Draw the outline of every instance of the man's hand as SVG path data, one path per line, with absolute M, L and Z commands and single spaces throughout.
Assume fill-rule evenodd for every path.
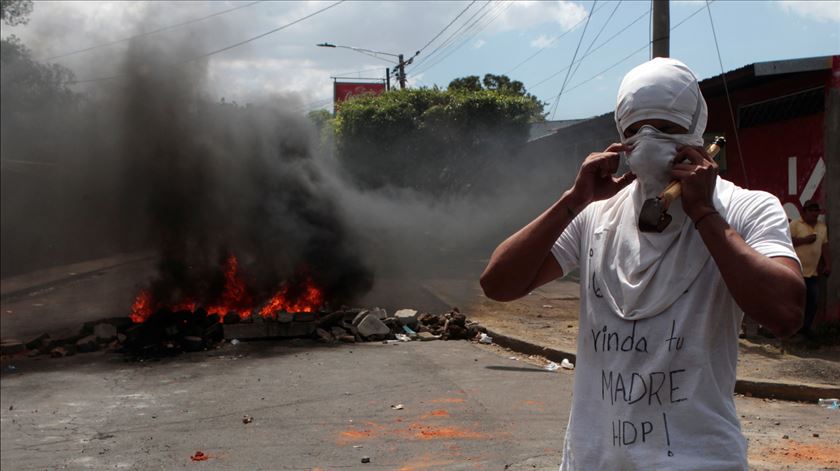
M 686 214 L 694 221 L 703 216 L 716 211 L 713 201 L 714 190 L 719 169 L 717 164 L 708 155 L 702 147 L 683 146 L 679 149 L 670 173 L 672 178 L 680 181 L 682 186 L 682 205 Z
M 580 168 L 573 187 L 570 192 L 578 207 L 574 208 L 576 213 L 580 212 L 585 206 L 592 202 L 610 198 L 633 181 L 637 177 L 630 171 L 619 177 L 614 176 L 620 162 L 620 152 L 629 152 L 630 148 L 618 143 L 613 143 L 603 152 L 590 154 L 584 161 Z

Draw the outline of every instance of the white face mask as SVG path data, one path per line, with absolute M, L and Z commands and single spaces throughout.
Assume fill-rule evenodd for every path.
M 653 198 L 659 195 L 671 180 L 669 173 L 678 149 L 682 144 L 679 138 L 671 134 L 664 133 L 649 125 L 643 125 L 636 134 L 625 140 L 625 144 L 631 146 L 632 150 L 626 154 L 626 161 L 631 171 L 635 174 L 643 192 L 645 199 Z

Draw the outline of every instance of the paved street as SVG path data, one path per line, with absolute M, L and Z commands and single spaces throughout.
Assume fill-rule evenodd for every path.
M 188 467 L 207 469 L 420 469 L 557 470 L 561 456 L 561 447 L 570 404 L 573 372 L 547 372 L 534 360 L 494 347 L 465 342 L 417 342 L 394 345 L 375 343 L 330 346 L 306 340 L 277 342 L 252 342 L 146 363 L 127 362 L 120 354 L 93 353 L 58 359 L 45 357 L 5 359 L 2 363 L 0 390 L 0 468 L 5 470 L 82 469 L 178 469 Z M 131 294 L 153 267 L 147 259 L 121 263 L 102 263 L 70 276 L 45 276 L 19 280 L 16 291 L 3 297 L 2 335 L 24 335 L 75 327 L 84 321 L 122 314 Z M 750 465 L 757 470 L 819 470 L 840 468 L 837 440 L 840 435 L 840 414 L 807 404 L 739 397 L 735 399 L 750 446 Z M 391 280 L 379 292 L 395 300 L 428 301 L 419 286 Z M 210 458 L 200 462 L 190 459 L 199 450 Z M 242 423 L 245 415 L 254 417 L 252 423 Z
M 90 354 L 61 359 L 37 358 L 17 362 L 13 372 L 4 366 L 2 381 L 2 468 L 19 470 L 50 469 L 169 469 L 187 467 L 210 469 L 441 469 L 515 469 L 557 469 L 571 391 L 571 372 L 552 373 L 535 366 L 511 360 L 467 342 L 428 342 L 392 345 L 378 343 L 328 346 L 307 341 L 278 343 L 256 342 L 149 363 L 125 363 L 118 354 Z M 204 463 L 194 463 L 190 456 L 199 450 L 211 457 Z M 243 415 L 253 416 L 253 423 L 243 424 Z M 402 411 L 391 408 L 402 403 Z M 371 463 L 360 462 L 365 455 Z

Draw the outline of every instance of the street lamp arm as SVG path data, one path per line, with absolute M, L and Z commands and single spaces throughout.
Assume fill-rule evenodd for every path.
M 348 49 L 363 53 L 377 54 L 381 55 L 385 55 L 393 57 L 399 57 L 399 54 L 395 54 L 363 48 L 355 47 L 354 46 L 338 45 L 324 42 L 316 45 L 320 47 L 341 48 Z

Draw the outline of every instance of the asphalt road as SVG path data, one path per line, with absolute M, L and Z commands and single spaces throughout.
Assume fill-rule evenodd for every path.
M 307 341 L 245 343 L 150 363 L 127 363 L 117 354 L 94 353 L 59 359 L 37 357 L 16 362 L 14 370 L 4 367 L 0 400 L 2 430 L 0 467 L 11 470 L 60 469 L 178 469 L 182 468 L 267 470 L 356 469 L 557 469 L 571 394 L 571 372 L 548 372 L 536 366 L 503 357 L 468 342 L 416 342 L 394 345 L 376 343 L 330 346 Z M 197 463 L 190 459 L 199 450 L 210 458 Z M 245 415 L 253 416 L 253 423 L 242 423 Z

